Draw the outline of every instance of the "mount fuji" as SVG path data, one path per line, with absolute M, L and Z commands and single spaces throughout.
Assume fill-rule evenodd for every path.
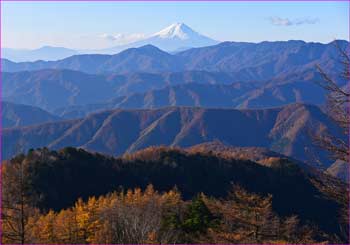
M 191 48 L 198 47 L 210 46 L 219 43 L 219 42 L 215 40 L 201 34 L 195 31 L 185 24 L 183 23 L 175 23 L 160 31 L 142 40 L 127 44 L 128 45 L 116 46 L 111 48 L 105 49 L 101 52 L 111 54 L 117 53 L 128 48 L 132 48 L 139 47 L 146 45 L 153 45 L 165 51 L 170 52 L 180 51 Z
M 30 62 L 39 60 L 52 61 L 63 59 L 73 55 L 82 54 L 116 54 L 130 48 L 136 48 L 147 45 L 152 45 L 168 52 L 176 52 L 183 51 L 190 48 L 209 46 L 216 44 L 220 42 L 200 34 L 183 23 L 175 23 L 160 31 L 148 36 L 141 40 L 125 44 L 103 49 L 79 50 L 74 50 L 61 47 L 55 47 L 45 46 L 41 48 L 32 50 L 26 49 L 18 49 L 2 48 L 2 57 L 10 60 L 14 62 Z

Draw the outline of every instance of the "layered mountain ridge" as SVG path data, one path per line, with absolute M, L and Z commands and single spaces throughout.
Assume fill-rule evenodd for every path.
M 323 79 L 316 70 L 307 70 L 303 73 L 277 77 L 263 81 L 242 81 L 236 73 L 217 72 L 195 71 L 152 73 L 138 73 L 103 75 L 88 74 L 77 71 L 67 70 L 50 70 L 28 71 L 10 73 L 4 72 L 2 77 L 3 85 L 3 98 L 8 101 L 36 106 L 52 112 L 58 109 L 78 106 L 89 107 L 96 107 L 100 109 L 125 108 L 153 108 L 172 105 L 220 107 L 257 108 L 286 105 L 290 103 L 299 102 L 321 105 L 325 102 L 325 91 L 316 83 Z M 347 83 L 338 79 L 340 85 Z
M 316 64 L 323 66 L 330 71 L 337 61 L 338 50 L 334 42 L 328 44 L 314 43 L 306 43 L 302 41 L 286 41 L 281 42 L 242 43 L 232 42 L 226 42 L 211 46 L 191 49 L 175 54 L 170 54 L 152 45 L 148 45 L 137 48 L 128 49 L 120 53 L 113 55 L 103 55 L 99 54 L 83 55 L 76 55 L 62 60 L 46 62 L 44 61 L 15 63 L 5 59 L 2 60 L 3 71 L 13 72 L 27 70 L 52 69 L 67 69 L 80 71 L 88 73 L 119 73 L 142 72 L 168 72 L 193 70 L 223 72 L 235 72 L 238 78 L 248 80 L 265 80 L 276 76 L 297 73 L 310 69 L 315 69 Z M 337 45 L 346 50 L 348 43 L 347 41 L 338 40 Z
M 4 159 L 15 155 L 16 142 L 21 142 L 23 148 L 27 149 L 47 146 L 53 149 L 59 149 L 66 146 L 82 147 L 89 150 L 111 155 L 118 155 L 128 152 L 133 152 L 154 145 L 163 145 L 187 147 L 208 141 L 219 140 L 228 145 L 245 147 L 246 146 L 265 147 L 288 156 L 313 164 L 320 160 L 326 167 L 330 164 L 328 154 L 312 144 L 312 133 L 322 134 L 328 131 L 335 135 L 340 135 L 340 130 L 332 121 L 315 106 L 298 104 L 278 108 L 254 110 L 216 109 L 173 107 L 150 110 L 113 110 L 91 114 L 84 118 L 66 121 L 47 123 L 39 125 L 3 130 L 3 139 L 5 143 L 3 150 Z
M 337 127 L 321 110 L 308 106 L 291 109 L 293 103 L 307 103 L 321 106 L 325 101 L 325 91 L 317 84 L 322 78 L 315 67 L 319 64 L 330 77 L 334 78 L 340 87 L 349 86 L 349 82 L 344 79 L 338 79 L 336 74 L 339 69 L 339 51 L 337 47 L 344 49 L 348 48 L 348 42 L 339 40 L 328 44 L 310 43 L 299 41 L 249 43 L 226 42 L 211 46 L 195 48 L 172 54 L 150 45 L 129 49 L 114 55 L 75 55 L 65 59 L 47 62 L 43 61 L 16 63 L 3 59 L 2 66 L 5 71 L 2 75 L 3 89 L 3 98 L 8 101 L 38 107 L 58 116 L 75 120 L 46 123 L 53 120 L 47 117 L 28 123 L 20 123 L 23 113 L 10 123 L 9 127 L 38 124 L 33 126 L 6 130 L 6 138 L 10 143 L 4 154 L 7 158 L 16 153 L 16 144 L 24 144 L 25 149 L 33 147 L 49 146 L 55 149 L 70 145 L 114 155 L 130 152 L 155 144 L 187 146 L 218 139 L 231 146 L 264 147 L 313 164 L 320 162 L 326 165 L 321 168 L 327 168 L 331 163 L 326 153 L 322 151 L 318 154 L 308 131 L 311 127 L 315 134 L 328 129 L 338 136 Z M 171 31 L 157 34 L 185 39 L 186 35 L 174 25 Z M 224 133 L 215 129 L 213 118 L 222 118 L 218 122 Z M 233 128 L 237 121 L 249 128 Z M 192 106 L 201 108 L 169 108 L 169 106 Z M 269 119 L 260 119 L 259 113 L 269 115 Z M 255 110 L 233 110 L 232 108 L 249 108 Z M 344 167 L 334 167 L 331 172 L 336 172 Z M 116 130 L 119 125 L 124 125 L 122 131 Z M 260 122 L 264 122 L 271 126 L 261 126 Z M 254 141 L 251 132 L 257 132 Z M 232 138 L 224 138 L 230 134 Z

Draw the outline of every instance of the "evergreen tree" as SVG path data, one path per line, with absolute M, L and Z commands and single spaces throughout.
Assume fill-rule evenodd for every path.
M 182 227 L 186 232 L 194 234 L 199 233 L 205 233 L 209 227 L 213 226 L 214 222 L 214 217 L 204 202 L 202 196 L 198 194 L 192 201 L 189 205 L 186 212 Z

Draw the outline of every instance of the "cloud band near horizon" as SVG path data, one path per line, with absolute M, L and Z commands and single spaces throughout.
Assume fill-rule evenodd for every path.
M 269 20 L 271 24 L 278 26 L 291 26 L 300 25 L 311 24 L 315 24 L 319 23 L 319 19 L 317 18 L 312 18 L 308 17 L 301 19 L 296 19 L 292 20 L 288 18 L 284 18 L 278 17 L 274 16 L 276 17 L 270 17 Z

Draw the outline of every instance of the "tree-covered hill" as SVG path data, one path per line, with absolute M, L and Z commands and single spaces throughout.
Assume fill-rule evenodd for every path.
M 180 191 L 185 200 L 191 199 L 200 193 L 217 198 L 225 198 L 234 185 L 238 185 L 248 191 L 264 196 L 271 194 L 274 212 L 283 217 L 297 215 L 303 224 L 316 224 L 322 231 L 342 237 L 345 228 L 341 214 L 346 206 L 346 201 L 341 198 L 346 191 L 345 185 L 329 177 L 326 183 L 321 179 L 321 175 L 302 169 L 288 159 L 275 158 L 269 167 L 248 160 L 236 159 L 208 153 L 194 152 L 162 147 L 158 148 L 152 147 L 132 154 L 127 154 L 120 158 L 113 158 L 87 152 L 81 149 L 67 148 L 57 151 L 49 151 L 48 149 L 32 150 L 26 155 L 18 156 L 3 165 L 5 175 L 9 173 L 8 179 L 12 180 L 14 187 L 18 177 L 13 169 L 22 165 L 25 188 L 24 194 L 32 204 L 45 212 L 51 209 L 58 210 L 72 206 L 77 199 L 82 198 L 86 201 L 88 197 L 102 195 L 115 190 L 121 191 L 131 188 L 138 188 L 145 189 L 147 185 L 152 184 L 156 190 L 163 192 L 176 188 Z M 331 191 L 326 187 L 333 186 Z

